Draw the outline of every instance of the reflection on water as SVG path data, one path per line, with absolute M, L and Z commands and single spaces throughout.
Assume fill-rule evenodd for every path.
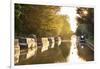
M 15 63 L 17 63 L 19 62 L 20 51 L 19 42 L 18 44 L 18 39 L 15 39 L 14 47 L 15 45 L 14 49 L 15 53 L 14 51 L 15 55 L 14 53 Z
M 36 52 L 37 48 L 31 48 L 33 49 L 28 49 L 27 55 L 26 59 L 28 59 L 34 55 L 36 54 Z
M 77 48 L 78 48 L 78 55 L 82 58 L 87 61 L 94 61 L 94 51 L 89 48 L 88 45 L 89 44 L 79 44 Z
M 48 38 L 49 44 L 49 48 L 54 48 L 55 42 L 54 37 L 50 37 Z
M 76 38 L 77 38 L 74 34 L 71 38 L 71 48 L 69 56 L 67 59 L 68 61 L 68 63 L 78 63 L 87 62 L 78 56 L 78 51 L 76 43 Z
M 15 39 L 15 64 L 18 65 L 33 64 L 38 64 L 51 63 L 64 62 L 68 61 L 65 59 L 68 57 L 70 50 L 70 42 L 61 42 L 61 40 L 59 37 L 58 40 L 54 40 L 57 38 L 50 37 L 50 39 L 46 38 L 41 38 L 42 40 L 42 46 L 40 47 L 37 46 L 35 41 L 32 39 L 27 38 L 27 42 L 30 47 L 27 48 L 29 49 L 20 49 L 19 43 L 17 38 L 17 42 Z M 32 42 L 33 40 L 33 44 Z M 17 61 L 16 59 L 17 57 Z
M 43 44 L 41 52 L 43 52 L 47 50 L 48 50 L 49 44 L 48 38 L 42 38 L 42 44 Z
M 85 62 L 85 60 L 84 60 L 78 56 L 78 52 L 76 44 L 76 37 L 74 34 L 71 38 L 71 40 L 66 40 L 63 42 L 64 41 L 59 38 L 58 40 L 54 40 L 56 39 L 52 37 L 48 38 L 41 38 L 42 42 L 42 44 L 40 43 L 42 45 L 38 46 L 37 45 L 37 44 L 34 40 L 30 39 L 28 39 L 28 43 L 30 43 L 27 45 L 30 45 L 30 48 L 26 49 L 20 50 L 18 40 L 15 40 L 15 65 L 19 65 L 34 64 L 38 64 L 53 63 L 63 63 L 61 62 L 70 63 L 78 63 Z M 32 40 L 33 42 L 33 43 L 31 42 Z

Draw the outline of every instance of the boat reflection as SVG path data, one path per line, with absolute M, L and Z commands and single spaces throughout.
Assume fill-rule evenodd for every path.
M 15 60 L 15 65 L 21 65 L 25 64 L 23 65 L 28 64 L 35 64 L 50 63 L 64 62 L 68 61 L 66 59 L 68 56 L 70 49 L 70 42 L 61 42 L 61 38 L 53 38 L 55 37 L 45 38 L 46 37 L 39 39 L 38 43 L 37 43 L 32 39 L 27 38 L 26 40 L 27 40 L 29 46 L 27 47 L 29 48 L 24 49 L 26 48 L 21 48 L 20 50 L 20 48 L 18 40 L 17 39 L 17 45 L 14 46 L 16 47 L 18 45 L 19 48 L 16 49 L 15 47 L 15 59 L 18 58 L 16 62 Z

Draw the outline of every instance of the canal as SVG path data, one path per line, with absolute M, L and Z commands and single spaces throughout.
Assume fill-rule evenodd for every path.
M 14 57 L 15 65 L 21 65 L 36 64 L 40 64 L 55 63 L 66 63 L 70 64 L 73 63 L 83 63 L 87 61 L 79 55 L 80 50 L 77 45 L 77 37 L 76 35 L 72 35 L 71 40 L 61 40 L 61 43 L 59 45 L 55 42 L 51 44 L 49 42 L 47 39 L 48 38 L 43 38 L 42 41 L 43 44 L 42 45 L 44 46 L 40 47 L 39 47 L 34 44 L 33 44 L 34 46 L 32 48 L 21 50 L 20 49 L 17 42 L 18 42 L 16 39 L 16 44 Z M 88 55 L 90 54 L 84 53 Z M 49 46 L 53 45 L 52 46 L 52 47 Z M 89 60 L 91 58 L 90 56 Z M 91 54 L 90 55 L 91 57 Z M 93 56 L 92 57 L 93 59 Z

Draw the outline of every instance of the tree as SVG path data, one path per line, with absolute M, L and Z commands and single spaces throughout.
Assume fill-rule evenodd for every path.
M 83 31 L 86 36 L 87 34 L 87 39 L 93 38 L 91 39 L 93 42 L 94 38 L 94 9 L 92 8 L 78 8 L 77 11 L 77 15 L 78 13 L 80 17 L 77 18 L 78 23 L 77 34 L 77 35 L 81 35 L 81 34 Z
M 19 33 L 19 31 L 24 34 L 36 34 L 38 36 L 42 36 L 40 37 L 45 36 L 54 36 L 63 35 L 64 32 L 65 34 L 64 30 L 65 31 L 67 32 L 66 33 L 70 31 L 70 27 L 68 21 L 67 22 L 67 18 L 66 16 L 58 15 L 57 13 L 60 9 L 60 7 L 59 6 L 55 6 L 41 5 L 42 6 L 38 5 L 24 4 L 15 4 L 16 6 L 19 5 L 21 6 L 21 10 L 19 7 L 18 10 L 20 10 L 21 13 L 19 18 L 21 22 L 15 21 L 15 26 L 18 26 L 14 28 L 19 29 L 18 31 L 15 30 L 16 33 Z M 16 8 L 15 11 L 16 12 Z M 16 15 L 18 14 L 14 14 Z

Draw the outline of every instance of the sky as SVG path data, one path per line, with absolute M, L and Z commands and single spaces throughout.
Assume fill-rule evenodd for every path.
M 77 11 L 75 10 L 78 8 L 74 7 L 60 7 L 60 9 L 59 14 L 64 15 L 68 15 L 69 17 L 69 21 L 71 28 L 72 31 L 75 32 L 77 27 L 76 14 Z

